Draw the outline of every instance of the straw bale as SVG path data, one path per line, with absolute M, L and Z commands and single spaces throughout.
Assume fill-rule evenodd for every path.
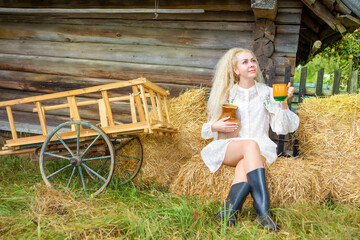
M 266 178 L 268 187 L 270 202 L 272 206 L 280 206 L 286 203 L 296 202 L 300 198 L 310 200 L 314 202 L 320 202 L 329 194 L 321 188 L 321 179 L 317 173 L 320 169 L 316 161 L 305 161 L 300 158 L 286 158 L 282 157 L 277 159 L 274 163 L 266 167 Z M 180 170 L 177 177 L 170 186 L 170 191 L 178 195 L 188 195 L 199 198 L 205 198 L 216 199 L 223 201 L 226 197 L 230 189 L 234 175 L 234 167 L 222 166 L 216 173 L 211 173 L 202 160 L 200 155 L 195 155 L 192 159 L 184 164 Z M 249 195 L 244 206 L 251 206 L 252 200 Z
M 164 186 L 168 186 L 176 175 L 182 165 L 196 153 L 200 152 L 201 150 L 209 141 L 202 139 L 200 136 L 202 125 L 207 121 L 206 106 L 206 101 L 205 99 L 206 91 L 204 87 L 199 89 L 192 89 L 188 90 L 176 98 L 173 98 L 168 101 L 168 109 L 171 123 L 175 126 L 179 128 L 179 132 L 170 136 L 160 136 L 152 134 L 142 136 L 141 141 L 143 145 L 144 157 L 144 165 L 141 170 L 143 184 L 149 184 L 155 182 Z
M 358 169 L 360 165 L 360 158 L 359 154 L 360 146 L 360 95 L 354 95 L 342 94 L 333 96 L 326 98 L 312 98 L 306 99 L 299 107 L 297 112 L 301 120 L 299 128 L 296 133 L 296 136 L 299 141 L 299 148 L 300 154 L 305 161 L 316 161 L 321 170 L 318 171 L 318 175 L 322 180 L 322 189 L 329 194 L 335 202 L 342 202 L 360 204 L 360 185 L 358 184 L 360 180 Z
M 319 157 L 321 158 L 325 155 L 331 155 L 355 157 L 360 149 L 360 113 L 359 109 L 360 105 L 360 95 L 335 95 L 328 98 L 312 98 L 304 99 L 304 101 L 299 107 L 297 112 L 301 120 L 299 128 L 296 132 L 296 137 L 299 141 L 299 150 L 302 157 Z

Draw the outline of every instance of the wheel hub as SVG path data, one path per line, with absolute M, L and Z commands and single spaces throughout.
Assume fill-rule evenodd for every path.
M 82 162 L 81 158 L 79 157 L 81 156 L 75 156 L 75 157 L 70 159 L 70 164 L 72 164 L 74 166 L 80 166 Z

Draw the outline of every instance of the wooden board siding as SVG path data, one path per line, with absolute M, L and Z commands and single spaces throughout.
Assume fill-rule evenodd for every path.
M 0 101 L 87 87 L 118 81 L 144 77 L 170 91 L 172 96 L 176 96 L 187 88 L 203 86 L 211 87 L 211 80 L 217 61 L 229 48 L 241 46 L 251 49 L 253 42 L 252 33 L 255 19 L 250 7 L 250 1 L 212 1 L 197 5 L 192 1 L 164 2 L 163 8 L 205 8 L 205 14 L 160 14 L 155 21 L 153 14 L 0 14 Z M 272 58 L 276 66 L 276 81 L 282 81 L 285 73 L 285 67 L 291 65 L 294 70 L 298 45 L 302 5 L 300 1 L 280 1 L 276 21 L 275 51 Z M 115 121 L 129 121 L 127 106 L 120 106 L 117 112 L 113 111 Z M 84 116 L 88 119 L 96 119 L 97 109 L 84 109 Z M 13 110 L 16 123 L 16 116 L 30 114 L 30 110 L 23 108 Z M 67 113 L 59 110 L 45 113 L 50 117 L 58 115 L 65 118 Z M 133 6 L 127 5 L 127 9 L 149 3 L 146 1 L 132 2 Z M 6 114 L 0 116 L 0 129 L 7 129 L 1 121 L 7 122 Z M 18 1 L 18 5 L 13 4 L 6 7 L 34 7 Z M 40 7 L 47 2 L 40 1 L 36 6 Z M 99 1 L 88 1 L 89 6 Z M 125 91 L 112 94 L 129 94 Z M 94 98 L 98 96 L 90 95 L 86 98 Z M 57 7 L 52 4 L 46 7 Z

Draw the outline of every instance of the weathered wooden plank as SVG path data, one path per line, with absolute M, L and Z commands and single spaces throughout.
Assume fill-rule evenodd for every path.
M 335 69 L 334 76 L 333 89 L 332 91 L 333 95 L 338 94 L 340 93 L 340 89 L 339 91 L 340 86 L 341 74 L 341 69 L 337 69 L 336 71 Z
M 120 82 L 112 83 L 104 85 L 95 86 L 82 89 L 78 89 L 69 91 L 55 93 L 42 95 L 40 96 L 36 96 L 27 98 L 23 98 L 9 101 L 2 102 L 1 101 L 0 106 L 8 106 L 16 104 L 21 104 L 33 102 L 44 101 L 53 99 L 58 98 L 62 98 L 70 96 L 86 94 L 86 93 L 90 93 L 94 92 L 103 91 L 125 87 L 132 86 L 137 84 L 141 84 L 146 82 L 146 79 L 142 78 L 138 78 L 136 79 Z M 163 95 L 167 95 L 165 91 L 164 90 L 165 94 Z
M 306 84 L 307 72 L 307 68 L 305 67 L 301 69 L 300 83 L 298 97 L 298 101 L 300 104 L 303 100 L 304 94 L 305 96 L 306 88 Z
M 318 70 L 317 80 L 316 87 L 316 95 L 318 96 L 322 96 L 323 94 L 322 90 L 323 82 L 324 72 L 324 68 L 322 68 Z
M 162 46 L 136 45 L 128 45 L 97 43 L 71 43 L 46 41 L 20 40 L 0 40 L 0 52 L 2 53 L 28 55 L 61 57 L 72 58 L 90 59 L 136 63 L 156 64 L 208 68 L 214 68 L 217 62 L 226 51 L 227 50 L 201 49 L 183 48 Z
M 71 90 L 115 82 L 123 80 L 92 78 L 76 77 L 65 75 L 59 75 L 43 74 L 33 73 L 14 71 L 0 70 L 0 88 L 21 90 L 24 91 L 33 91 L 40 95 L 44 93 L 51 93 Z M 178 96 L 179 93 L 194 87 L 189 85 L 182 85 L 155 83 L 170 92 L 171 96 Z M 110 92 L 112 97 L 127 95 L 132 92 L 132 88 L 122 88 Z M 100 98 L 101 94 L 99 93 L 92 94 L 86 94 L 86 96 Z M 17 95 L 20 97 L 14 97 L 9 99 L 21 98 L 21 95 Z
M 278 52 L 297 52 L 298 43 L 299 39 L 299 35 L 295 34 L 277 34 L 275 38 L 274 45 L 275 43 L 275 51 Z
M 137 28 L 129 26 L 120 28 L 112 26 L 91 25 L 93 26 L 73 25 L 56 24 L 51 25 L 47 24 L 14 24 L 10 23 L 0 25 L 0 39 L 15 39 L 19 40 L 26 39 L 48 41 L 71 42 L 95 42 L 121 44 L 134 44 L 155 45 L 179 47 L 191 47 L 202 48 L 225 49 L 240 45 L 247 45 L 251 42 L 252 38 L 251 32 L 230 31 L 222 31 L 220 34 L 218 31 L 206 30 L 161 29 Z
M 7 1 L 1 5 L 5 7 L 36 8 L 81 8 L 92 8 L 101 9 L 105 7 L 111 9 L 135 9 L 139 8 L 154 9 L 154 1 L 148 0 L 117 1 L 109 1 L 101 2 L 93 0 L 87 1 L 70 1 L 58 0 L 56 1 Z M 160 9 L 165 9 L 169 8 L 174 9 L 189 9 L 200 8 L 208 11 L 212 10 L 219 11 L 223 10 L 232 11 L 250 11 L 250 1 L 246 0 L 241 1 L 231 0 L 223 1 L 211 0 L 203 2 L 199 1 L 187 0 L 180 1 L 162 1 L 158 4 Z
M 213 72 L 211 69 L 185 67 L 177 66 L 171 66 L 129 63 L 93 60 L 46 57 L 42 56 L 26 56 L 6 54 L 0 54 L 0 69 L 30 72 L 37 73 L 68 75 L 80 77 L 86 77 L 103 78 L 127 80 L 137 78 L 142 76 L 153 82 L 190 85 L 208 85 L 210 84 Z
M 4 101 L 11 100 L 19 98 L 30 97 L 41 95 L 42 94 L 38 92 L 34 92 L 20 91 L 8 89 L 0 89 L 0 101 Z M 120 103 L 111 103 L 114 119 L 119 122 L 128 121 L 129 117 L 126 116 L 130 113 L 130 107 L 128 102 L 124 102 Z M 100 119 L 97 105 L 89 105 L 87 106 L 80 106 L 78 107 L 81 119 L 94 120 Z M 27 104 L 20 104 L 12 106 L 12 110 L 19 112 L 33 112 L 34 105 L 32 102 Z M 68 108 L 66 109 L 58 109 L 46 111 L 46 116 L 53 115 L 67 117 L 70 121 L 70 113 Z M 66 98 L 61 98 L 57 99 L 53 99 L 43 102 L 43 107 L 57 105 L 66 103 Z M 80 103 L 86 101 L 93 100 L 95 99 L 82 97 L 77 97 L 77 102 Z M 37 117 L 37 114 L 33 116 Z
M 350 79 L 350 83 L 349 92 L 352 93 L 357 93 L 357 86 L 359 74 L 359 70 L 357 70 L 352 72 L 352 75 Z

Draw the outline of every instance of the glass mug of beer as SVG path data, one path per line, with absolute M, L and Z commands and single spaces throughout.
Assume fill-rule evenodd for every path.
M 273 84 L 273 96 L 276 102 L 277 101 L 285 101 L 287 97 L 287 88 L 288 90 L 287 84 Z

